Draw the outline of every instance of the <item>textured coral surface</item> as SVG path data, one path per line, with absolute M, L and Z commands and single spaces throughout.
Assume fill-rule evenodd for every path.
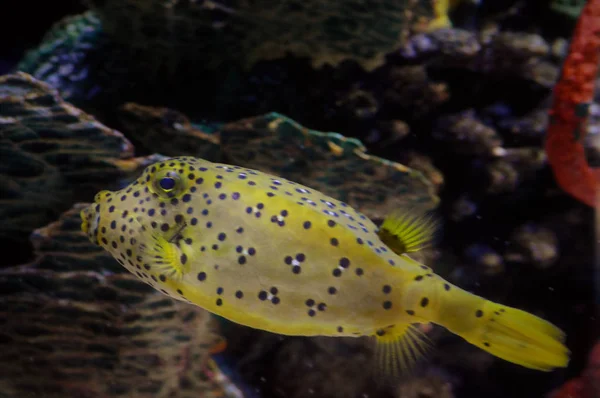
M 85 206 L 80 203 L 62 215 L 58 221 L 36 231 L 32 236 L 36 257 L 32 263 L 0 270 L 0 390 L 9 397 L 84 397 L 89 398 L 118 397 L 218 397 L 220 388 L 209 379 L 204 370 L 211 347 L 220 340 L 205 310 L 165 297 L 122 268 L 109 254 L 90 242 L 80 230 L 79 211 Z
M 183 114 L 169 109 L 146 107 L 128 103 L 121 112 L 122 128 L 132 140 L 140 142 L 145 150 L 171 156 L 184 155 L 199 156 L 210 160 L 248 167 L 275 174 L 314 188 L 356 207 L 373 219 L 381 219 L 391 210 L 399 208 L 420 208 L 427 211 L 438 203 L 436 188 L 420 171 L 368 154 L 360 141 L 348 138 L 336 133 L 325 133 L 309 129 L 280 114 L 272 113 L 225 124 L 192 125 Z
M 7 247 L 12 244 L 15 249 L 23 245 L 32 230 L 56 219 L 61 212 L 69 208 L 71 203 L 88 199 L 97 191 L 108 186 L 116 186 L 150 162 L 153 158 L 133 158 L 133 147 L 122 134 L 101 124 L 92 116 L 63 101 L 54 89 L 24 73 L 0 76 L 0 156 L 3 160 L 0 172 L 3 182 L 0 186 L 0 217 L 3 221 L 0 226 L 0 245 Z M 18 249 L 10 253 L 7 264 L 22 259 Z
M 318 0 L 300 1 L 244 0 L 222 1 L 168 0 L 91 0 L 92 7 L 97 11 L 109 36 L 135 51 L 150 53 L 156 58 L 163 58 L 167 65 L 204 54 L 206 62 L 218 65 L 229 57 L 236 59 L 249 66 L 260 60 L 279 58 L 289 53 L 302 57 L 308 57 L 316 68 L 325 63 L 336 65 L 347 59 L 355 59 L 369 70 L 383 63 L 383 56 L 400 45 L 414 26 L 420 23 L 423 27 L 433 16 L 433 2 L 426 0 L 378 0 L 374 1 L 356 0 L 345 0 L 326 2 Z

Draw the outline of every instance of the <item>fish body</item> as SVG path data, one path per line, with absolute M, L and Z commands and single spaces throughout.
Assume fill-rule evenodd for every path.
M 190 302 L 237 323 L 280 334 L 311 336 L 376 336 L 383 367 L 404 367 L 426 349 L 424 341 L 412 324 L 435 322 L 489 352 L 529 367 L 546 370 L 567 364 L 568 352 L 562 343 L 563 333 L 549 323 L 522 311 L 493 303 L 450 284 L 434 273 L 432 269 L 411 259 L 406 253 L 416 249 L 425 239 L 429 224 L 418 225 L 412 217 L 389 217 L 380 229 L 364 215 L 344 203 L 303 185 L 254 170 L 187 157 L 180 157 L 157 163 L 147 168 L 139 179 L 119 192 L 102 191 L 96 195 L 95 203 L 82 212 L 82 228 L 94 242 L 105 248 L 127 269 L 158 290 L 176 299 Z M 536 358 L 525 355 L 528 347 L 539 354 Z

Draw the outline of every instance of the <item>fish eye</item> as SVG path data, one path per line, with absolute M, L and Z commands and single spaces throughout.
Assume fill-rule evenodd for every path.
M 159 185 L 164 191 L 168 192 L 172 190 L 175 186 L 176 182 L 174 178 L 170 177 L 164 177 L 159 180 Z
M 159 170 L 154 176 L 153 191 L 158 194 L 164 197 L 173 198 L 182 193 L 185 189 L 185 184 L 177 173 L 173 171 L 167 170 Z

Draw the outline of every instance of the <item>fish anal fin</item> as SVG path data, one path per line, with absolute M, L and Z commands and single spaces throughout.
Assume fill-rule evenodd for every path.
M 387 383 L 391 382 L 403 376 L 408 375 L 414 371 L 418 361 L 425 359 L 432 348 L 432 344 L 427 336 L 415 325 L 407 324 L 403 325 L 395 325 L 391 327 L 377 331 L 375 335 L 376 339 L 376 345 L 375 356 L 376 364 L 375 368 L 377 377 Z

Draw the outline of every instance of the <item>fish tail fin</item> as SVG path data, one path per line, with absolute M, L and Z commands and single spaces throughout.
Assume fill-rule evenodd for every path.
M 448 296 L 440 300 L 433 322 L 440 324 L 463 338 L 470 343 L 486 351 L 495 356 L 516 364 L 529 368 L 544 371 L 550 371 L 556 368 L 567 367 L 569 360 L 570 352 L 564 344 L 565 334 L 558 328 L 552 324 L 534 315 L 518 309 L 495 303 L 472 294 L 445 282 L 444 289 Z
M 453 26 L 448 15 L 453 4 L 451 0 L 439 0 L 435 2 L 434 9 L 435 18 L 428 24 L 428 30 L 431 31 L 442 28 L 448 28 Z

